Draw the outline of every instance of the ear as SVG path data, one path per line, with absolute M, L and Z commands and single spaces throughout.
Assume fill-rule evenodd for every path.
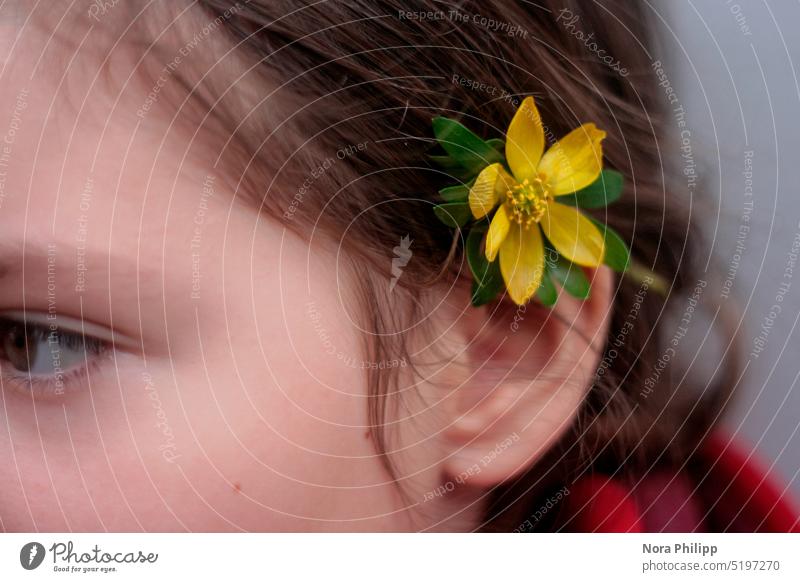
M 468 370 L 467 378 L 449 395 L 444 438 L 448 456 L 444 464 L 445 478 L 477 487 L 490 487 L 518 475 L 537 461 L 568 429 L 592 384 L 605 346 L 615 277 L 608 267 L 586 272 L 592 282 L 590 297 L 583 301 L 575 299 L 562 290 L 554 308 L 543 307 L 535 300 L 521 308 L 506 300 L 497 305 L 466 309 L 457 326 L 460 334 Z

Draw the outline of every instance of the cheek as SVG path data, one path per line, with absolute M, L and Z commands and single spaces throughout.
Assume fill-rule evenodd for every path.
M 169 296 L 145 309 L 142 316 L 167 330 L 168 354 L 142 358 L 122 354 L 93 379 L 91 389 L 58 403 L 35 404 L 19 396 L 6 398 L 9 440 L 0 445 L 0 461 L 6 469 L 0 499 L 6 529 L 75 530 L 322 530 L 402 528 L 389 516 L 397 507 L 397 492 L 368 436 L 366 368 L 358 332 L 346 316 L 329 260 L 312 256 L 309 278 L 285 266 L 281 276 L 251 277 L 249 268 L 235 261 L 235 241 L 230 257 L 204 260 L 204 293 L 195 301 Z M 308 265 L 307 247 L 283 244 L 284 265 Z M 271 300 L 254 300 L 253 286 Z
M 368 436 L 367 384 L 359 333 L 345 314 L 333 259 L 319 251 L 311 253 L 305 243 L 284 238 L 282 233 L 267 230 L 254 248 L 266 250 L 251 259 L 261 269 L 251 269 L 250 240 L 236 240 L 235 232 L 247 229 L 228 229 L 228 251 L 218 259 L 208 257 L 203 263 L 203 291 L 191 325 L 170 325 L 176 336 L 169 344 L 181 346 L 170 360 L 175 369 L 175 397 L 168 405 L 180 426 L 178 437 L 180 459 L 175 461 L 182 476 L 195 490 L 187 497 L 196 511 L 199 497 L 211 507 L 196 519 L 193 529 L 224 528 L 295 530 L 386 528 L 392 520 L 379 518 L 395 509 L 396 492 Z

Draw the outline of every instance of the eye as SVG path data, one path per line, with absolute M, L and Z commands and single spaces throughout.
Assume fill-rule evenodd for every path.
M 109 350 L 110 344 L 102 339 L 85 334 L 80 323 L 60 317 L 56 320 L 45 315 L 29 313 L 25 316 L 10 314 L 0 314 L 0 367 L 3 382 L 18 390 L 36 395 L 61 395 L 83 379 L 92 364 L 96 363 L 99 357 Z

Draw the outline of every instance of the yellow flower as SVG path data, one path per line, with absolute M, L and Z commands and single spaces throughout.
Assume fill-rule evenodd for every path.
M 529 97 L 524 100 L 511 122 L 506 135 L 506 159 L 513 175 L 509 174 L 500 163 L 491 164 L 481 171 L 469 193 L 469 205 L 475 219 L 483 218 L 499 205 L 490 225 L 486 239 L 486 257 L 491 262 L 499 255 L 501 272 L 510 296 L 515 303 L 523 305 L 538 291 L 544 271 L 544 246 L 540 229 L 559 253 L 577 265 L 598 268 L 604 261 L 604 237 L 598 228 L 576 208 L 556 202 L 559 196 L 570 194 L 589 185 L 599 178 L 602 168 L 602 141 L 607 135 L 592 123 L 582 125 L 557 142 L 543 156 L 545 141 L 543 127 L 533 99 Z

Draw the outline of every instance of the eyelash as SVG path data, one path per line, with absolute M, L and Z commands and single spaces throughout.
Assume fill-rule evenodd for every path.
M 101 362 L 103 357 L 109 355 L 112 346 L 109 342 L 79 332 L 34 321 L 14 318 L 0 315 L 0 377 L 2 385 L 22 394 L 36 398 L 62 397 L 67 393 L 79 390 L 85 383 Z M 52 336 L 57 338 L 60 359 L 60 350 L 83 350 L 81 361 L 65 369 L 59 366 L 54 374 L 38 374 L 16 368 L 8 352 L 7 340 L 12 332 L 21 335 L 24 339 L 25 360 L 30 368 L 31 361 L 35 362 L 36 351 L 31 355 L 30 345 L 45 342 L 50 346 Z M 17 349 L 22 349 L 17 342 Z M 55 353 L 51 347 L 51 354 Z

